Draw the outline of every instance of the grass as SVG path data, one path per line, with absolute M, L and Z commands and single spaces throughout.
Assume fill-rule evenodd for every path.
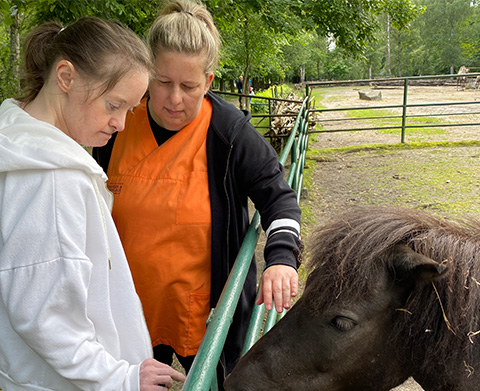
M 364 123 L 372 127 L 384 127 L 391 126 L 397 128 L 387 129 L 380 129 L 379 132 L 389 134 L 393 134 L 401 132 L 398 128 L 402 125 L 402 121 L 401 114 L 390 110 L 380 109 L 360 109 L 346 112 L 346 118 L 363 118 Z M 429 135 L 436 134 L 444 134 L 446 133 L 445 129 L 433 127 L 423 127 L 420 125 L 428 125 L 432 124 L 439 125 L 446 122 L 445 121 L 435 117 L 426 117 L 419 116 L 415 117 L 406 117 L 406 125 L 410 126 L 418 124 L 418 127 L 408 128 L 405 129 L 405 134 L 411 136 L 415 134 Z M 399 118 L 384 118 L 387 117 L 391 117 L 396 116 Z
M 480 215 L 480 204 L 477 199 L 480 188 L 480 170 L 476 169 L 480 166 L 480 141 L 465 142 L 419 143 L 384 145 L 367 145 L 334 149 L 308 150 L 308 159 L 314 165 L 341 162 L 343 166 L 341 172 L 343 182 L 351 184 L 348 189 L 356 203 L 363 205 L 394 205 L 429 210 L 434 213 L 460 217 L 467 215 Z M 324 193 L 320 187 L 319 191 L 320 203 Z M 477 147 L 475 149 L 462 147 Z
M 350 146 L 335 148 L 309 149 L 307 152 L 307 158 L 315 160 L 331 160 L 333 155 L 335 154 L 344 152 L 349 153 L 361 151 L 368 151 L 373 150 L 380 151 L 387 153 L 390 151 L 419 149 L 430 148 L 449 147 L 453 148 L 460 147 L 480 147 L 480 141 L 472 140 L 474 141 L 463 141 L 453 142 L 449 141 L 429 142 L 428 141 L 390 144 L 368 144 L 357 146 Z

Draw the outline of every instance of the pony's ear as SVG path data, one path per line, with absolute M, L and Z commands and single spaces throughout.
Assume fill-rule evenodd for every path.
M 394 277 L 397 282 L 401 282 L 407 280 L 415 280 L 416 284 L 423 285 L 442 278 L 446 275 L 448 268 L 446 264 L 437 262 L 412 250 L 408 245 L 400 244 L 393 247 L 393 262 L 395 273 Z

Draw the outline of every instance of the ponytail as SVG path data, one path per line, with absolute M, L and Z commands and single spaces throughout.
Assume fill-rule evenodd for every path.
M 57 22 L 48 22 L 40 26 L 29 34 L 26 37 L 23 48 L 24 52 L 23 65 L 23 73 L 21 77 L 21 85 L 25 91 L 24 93 L 18 100 L 25 103 L 31 102 L 36 97 L 43 86 L 48 76 L 51 66 L 49 55 L 49 47 L 54 39 L 63 28 L 61 24 Z

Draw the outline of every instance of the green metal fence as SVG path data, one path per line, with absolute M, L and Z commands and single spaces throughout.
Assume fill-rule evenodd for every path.
M 259 213 L 255 212 L 247 233 L 223 291 L 220 297 L 216 308 L 212 310 L 208 320 L 207 329 L 198 352 L 183 387 L 183 391 L 217 391 L 216 369 L 221 355 L 228 331 L 233 320 L 233 316 L 248 272 L 261 230 Z M 309 97 L 307 96 L 304 100 L 300 111 L 297 116 L 294 127 L 279 159 L 283 166 L 289 157 L 291 164 L 288 175 L 288 183 L 297 193 L 297 200 L 300 199 L 303 177 L 303 171 L 308 143 L 309 107 Z M 261 336 L 262 323 L 265 315 L 265 307 L 261 306 L 255 306 L 249 327 L 243 353 L 247 351 Z M 267 316 L 267 323 L 264 328 L 264 332 L 268 331 L 281 316 L 277 316 L 276 310 L 272 309 Z
M 250 103 L 252 118 L 257 119 L 255 126 L 256 129 L 261 131 L 262 134 L 272 130 L 272 119 L 283 117 L 296 117 L 298 114 L 290 113 L 284 113 L 274 114 L 273 112 L 275 107 L 281 102 L 301 104 L 302 100 L 279 98 L 275 91 L 275 97 L 262 96 L 258 95 L 245 95 L 223 91 L 213 90 L 214 93 L 227 96 L 244 97 L 252 100 Z M 265 107 L 265 110 L 255 110 L 256 107 Z M 276 138 L 273 136 L 266 137 L 270 139 Z M 283 136 L 278 136 L 278 138 L 283 138 Z
M 479 111 L 441 113 L 433 114 L 409 114 L 409 109 L 433 106 L 463 106 L 480 105 L 480 101 L 436 102 L 413 104 L 408 104 L 408 86 L 431 80 L 441 83 L 453 80 L 456 81 L 459 76 L 455 74 L 448 75 L 436 75 L 409 77 L 342 81 L 307 82 L 307 96 L 312 89 L 331 86 L 343 86 L 347 85 L 358 86 L 399 85 L 403 86 L 403 100 L 402 104 L 394 105 L 383 105 L 352 107 L 345 107 L 329 109 L 320 109 L 312 110 L 312 112 L 323 113 L 330 112 L 372 110 L 383 109 L 399 109 L 402 114 L 396 115 L 354 118 L 345 117 L 329 119 L 326 120 L 321 118 L 318 122 L 323 123 L 339 121 L 353 121 L 379 119 L 399 119 L 399 125 L 395 125 L 368 127 L 356 127 L 353 125 L 347 128 L 332 129 L 315 131 L 317 133 L 348 131 L 399 129 L 401 137 L 401 142 L 405 143 L 405 130 L 409 128 L 414 128 L 468 126 L 479 126 L 480 122 L 472 122 L 432 123 L 424 124 L 418 123 L 412 124 L 408 119 L 423 117 L 452 116 L 480 114 Z M 462 75 L 468 77 L 471 83 L 480 75 L 480 73 L 470 73 Z

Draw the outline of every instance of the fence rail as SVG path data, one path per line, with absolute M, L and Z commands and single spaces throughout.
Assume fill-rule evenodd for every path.
M 454 74 L 448 75 L 437 75 L 395 78 L 373 79 L 349 81 L 337 81 L 315 82 L 307 83 L 307 95 L 315 88 L 331 86 L 361 85 L 368 86 L 375 86 L 388 84 L 403 85 L 403 100 L 402 104 L 392 105 L 384 105 L 331 108 L 322 108 L 311 110 L 314 113 L 320 113 L 348 111 L 374 110 L 387 109 L 397 109 L 401 110 L 401 114 L 397 115 L 388 115 L 380 116 L 350 118 L 346 117 L 327 119 L 320 118 L 316 123 L 332 123 L 338 121 L 352 121 L 367 120 L 398 119 L 401 123 L 397 125 L 339 128 L 333 129 L 325 129 L 311 132 L 320 133 L 352 131 L 399 129 L 401 132 L 401 142 L 405 143 L 405 129 L 414 128 L 449 127 L 468 126 L 479 126 L 480 122 L 475 121 L 471 122 L 439 123 L 429 123 L 429 124 L 409 122 L 409 119 L 423 117 L 456 116 L 475 115 L 480 114 L 480 111 L 423 114 L 409 113 L 409 109 L 415 109 L 424 107 L 445 106 L 459 106 L 480 105 L 480 101 L 437 102 L 408 104 L 408 89 L 409 85 L 418 84 L 427 80 L 444 81 L 456 80 L 460 75 Z M 470 73 L 461 75 L 461 76 L 473 79 L 480 75 L 480 73 Z
M 255 100 L 249 104 L 252 109 L 252 118 L 258 118 L 259 120 L 255 127 L 257 130 L 261 129 L 265 129 L 272 130 L 272 122 L 271 122 L 273 118 L 288 117 L 296 117 L 298 114 L 274 114 L 273 111 L 277 103 L 280 102 L 297 103 L 301 104 L 303 100 L 296 100 L 283 98 L 263 96 L 257 95 L 245 95 L 241 94 L 215 90 L 214 93 L 223 95 L 240 97 Z M 253 108 L 257 107 L 267 107 L 267 113 L 255 113 L 253 109 Z M 263 124 L 263 120 L 267 120 L 265 124 Z M 274 138 L 271 135 L 270 138 Z
M 233 321 L 233 316 L 250 266 L 261 229 L 259 212 L 255 212 L 243 243 L 219 300 L 216 308 L 212 309 L 208 322 L 206 332 L 183 387 L 183 391 L 217 391 L 216 370 L 230 326 Z M 291 164 L 287 180 L 289 184 L 297 193 L 297 200 L 299 200 L 303 181 L 303 168 L 305 164 L 308 135 L 309 101 L 308 95 L 302 103 L 302 107 L 297 117 L 294 127 L 279 159 L 280 163 L 284 165 L 289 156 Z M 243 354 L 260 338 L 262 321 L 265 315 L 265 306 L 255 306 L 249 326 L 247 336 L 243 350 Z M 279 318 L 273 308 L 267 316 L 267 324 L 264 332 L 268 331 Z

